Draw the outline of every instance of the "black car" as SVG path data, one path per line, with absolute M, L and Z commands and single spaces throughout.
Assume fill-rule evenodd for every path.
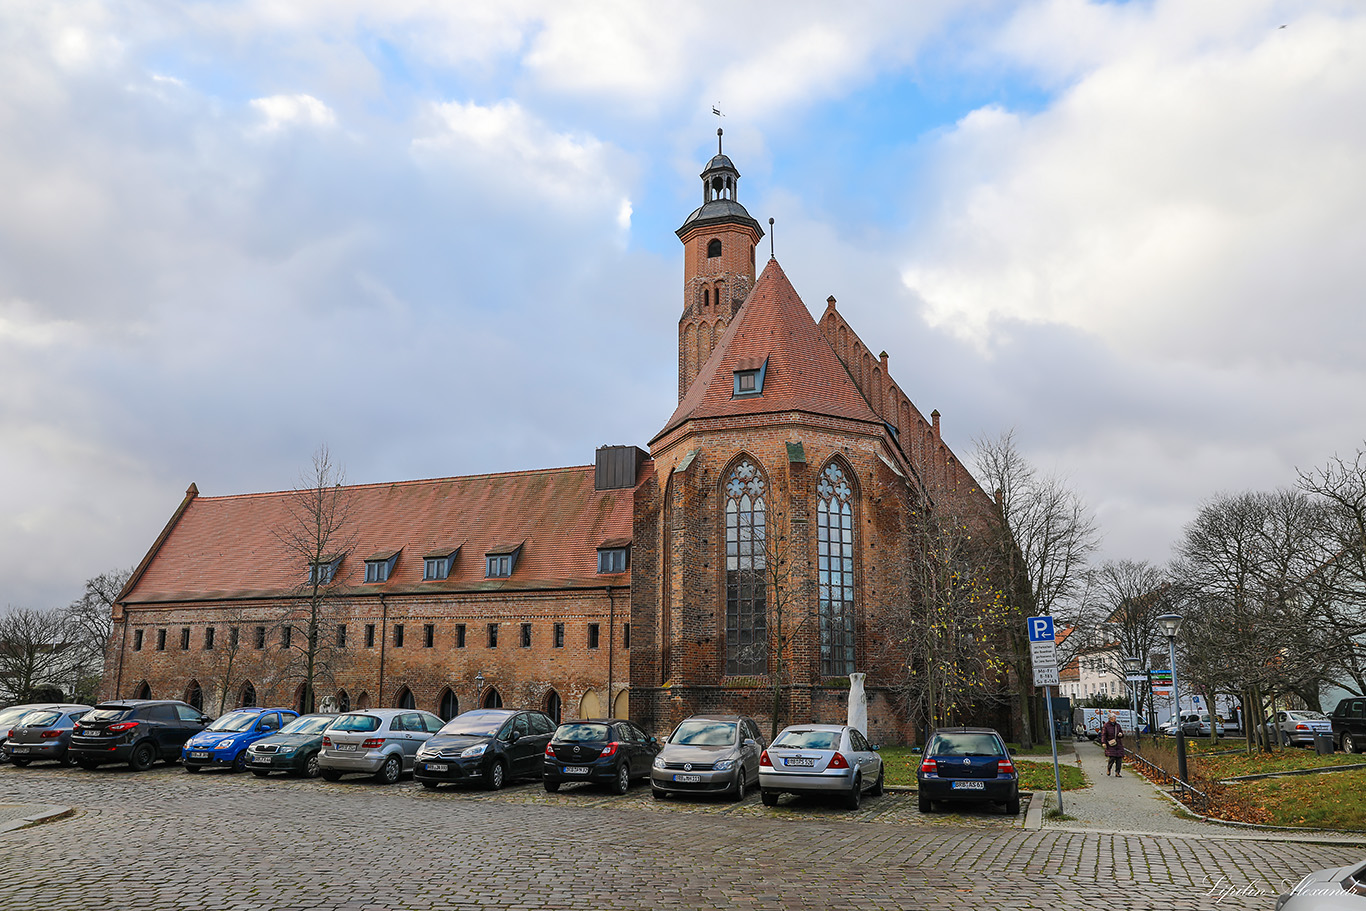
M 263 778 L 276 771 L 287 772 L 290 776 L 317 778 L 320 772 L 318 757 L 325 729 L 340 716 L 333 714 L 309 714 L 293 719 L 278 731 L 254 742 L 246 750 L 245 763 L 255 776 Z
M 995 729 L 959 727 L 938 729 L 929 737 L 917 775 L 920 812 L 932 813 L 934 801 L 993 801 L 1003 804 L 1008 815 L 1019 814 L 1019 776 L 1003 739 Z
M 619 719 L 590 719 L 561 724 L 544 750 L 543 778 L 546 791 L 555 793 L 564 782 L 587 781 L 609 785 L 617 794 L 628 792 L 631 780 L 648 776 L 654 759 L 660 750 L 656 737 L 648 735 L 630 721 Z
M 92 769 L 105 763 L 127 763 L 133 770 L 144 771 L 158 760 L 176 761 L 185 742 L 209 723 L 209 717 L 186 703 L 172 700 L 141 700 L 129 699 L 100 703 L 77 722 L 70 738 L 68 753 L 83 768 Z
M 1366 699 L 1350 697 L 1341 700 L 1330 717 L 1334 745 L 1345 752 L 1354 753 L 1366 748 Z
M 22 768 L 35 761 L 56 761 L 66 765 L 72 764 L 67 749 L 74 723 L 90 710 L 91 706 L 79 704 L 59 704 L 26 712 L 6 731 L 0 730 L 0 735 L 5 736 L 3 749 L 15 766 Z
M 417 750 L 413 777 L 426 788 L 433 789 L 442 784 L 480 783 L 491 789 L 501 789 L 508 780 L 540 776 L 543 755 L 555 729 L 554 721 L 542 712 L 504 709 L 480 709 L 461 714 L 447 723 Z

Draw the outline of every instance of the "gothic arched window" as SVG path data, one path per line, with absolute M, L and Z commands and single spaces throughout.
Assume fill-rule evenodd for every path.
M 718 239 L 713 239 L 709 241 L 707 248 L 707 258 L 713 258 L 722 256 L 722 242 Z
M 765 483 L 756 466 L 748 460 L 743 460 L 732 470 L 725 483 L 726 611 L 726 673 L 731 676 L 767 673 L 768 641 L 766 618 L 766 526 Z
M 828 676 L 843 676 L 853 672 L 855 664 L 854 625 L 854 532 L 852 492 L 843 469 L 833 463 L 824 468 L 817 486 L 818 566 L 821 674 Z

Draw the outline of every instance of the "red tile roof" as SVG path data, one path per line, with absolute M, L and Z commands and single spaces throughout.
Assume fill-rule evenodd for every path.
M 631 539 L 634 490 L 594 490 L 594 466 L 578 467 L 346 487 L 350 503 L 346 535 L 351 543 L 337 579 L 358 594 L 580 587 L 629 584 L 629 573 L 598 575 L 596 550 L 605 543 Z M 295 592 L 308 576 L 306 560 L 283 544 L 274 530 L 288 526 L 291 491 L 218 497 L 193 496 L 122 600 L 129 604 L 211 599 L 277 597 Z M 511 578 L 485 580 L 485 554 L 498 552 L 509 542 L 525 542 Z M 370 555 L 400 551 L 388 582 L 364 584 L 364 561 Z M 460 547 L 448 580 L 423 582 L 424 555 L 447 552 Z M 644 481 L 653 470 L 647 461 L 637 481 Z
M 839 359 L 776 260 L 770 259 L 741 310 L 729 325 L 679 405 L 655 439 L 688 420 L 735 415 L 762 414 L 795 411 L 881 423 Z M 755 369 L 767 360 L 762 395 L 735 397 L 733 376 L 736 370 Z

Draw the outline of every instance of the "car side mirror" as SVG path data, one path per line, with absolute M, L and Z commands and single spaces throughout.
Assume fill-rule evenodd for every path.
M 752 738 L 746 738 L 744 742 L 744 746 L 751 747 L 758 747 L 758 743 Z
M 521 736 L 515 731 L 509 733 L 506 742 L 511 743 L 515 743 Z
M 649 736 L 649 744 L 657 744 L 658 740 L 656 736 Z
M 870 750 L 876 752 L 880 750 L 880 746 L 876 744 L 870 744 Z
M 911 752 L 914 754 L 918 754 L 922 753 L 922 747 L 918 746 L 911 747 Z

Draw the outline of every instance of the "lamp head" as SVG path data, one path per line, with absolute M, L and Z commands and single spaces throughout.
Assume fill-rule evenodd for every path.
M 1128 674 L 1135 674 L 1141 669 L 1141 659 L 1135 657 L 1127 656 L 1122 659 L 1123 666 Z
M 1156 622 L 1159 628 L 1168 639 L 1175 639 L 1184 619 L 1181 614 L 1171 613 L 1162 615 L 1156 618 Z

